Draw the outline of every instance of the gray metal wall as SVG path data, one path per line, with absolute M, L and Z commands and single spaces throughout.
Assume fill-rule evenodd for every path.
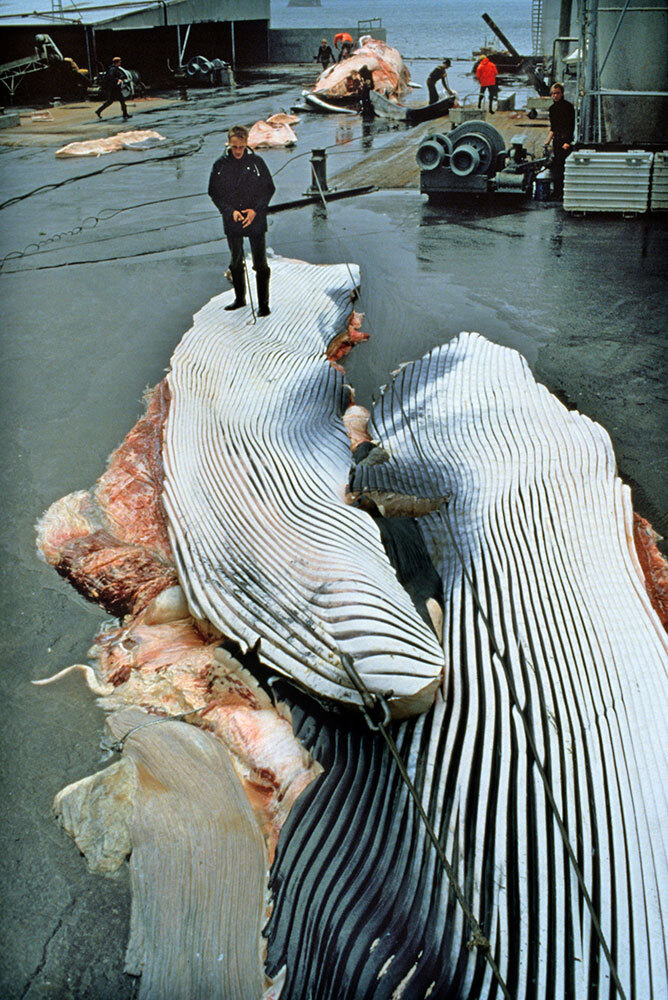
M 601 90 L 636 92 L 668 91 L 668 0 L 613 0 L 588 0 L 588 8 L 596 24 L 596 69 L 593 73 L 593 81 L 599 74 Z M 602 95 L 599 108 L 596 97 L 592 103 L 592 124 L 587 113 L 590 104 L 585 97 L 582 107 L 580 137 L 590 141 L 627 144 L 668 143 L 668 97 L 654 97 L 641 93 L 632 95 Z M 551 56 L 553 39 L 558 35 L 562 0 L 543 0 L 542 52 L 547 59 Z M 583 28 L 579 21 L 584 8 L 581 1 L 572 0 L 570 35 L 581 36 Z M 585 92 L 588 76 L 588 65 L 582 65 L 580 77 L 580 89 Z M 578 97 L 569 87 L 566 79 L 568 98 L 575 101 Z M 576 48 L 578 44 L 572 43 L 567 49 Z M 595 91 L 596 85 L 592 82 L 590 89 Z
M 562 6 L 562 0 L 542 0 L 543 4 L 542 16 L 541 49 L 540 53 L 546 61 L 551 60 L 553 53 L 553 42 L 560 34 L 560 25 Z M 567 32 L 568 37 L 579 37 L 578 0 L 572 0 L 571 9 L 570 27 Z M 577 47 L 577 42 L 562 46 L 561 55 L 566 54 Z
M 620 15 L 625 5 L 617 0 L 600 0 L 598 15 L 598 61 L 601 89 L 636 91 L 668 91 L 668 0 L 632 0 L 620 23 Z M 607 140 L 613 142 L 668 142 L 668 97 L 628 96 L 602 96 L 602 106 Z
M 280 29 L 270 29 L 268 35 L 268 57 L 270 63 L 312 63 L 317 68 L 314 57 L 318 49 L 322 38 L 326 38 L 330 46 L 334 52 L 333 40 L 335 35 L 342 31 L 347 32 L 357 41 L 357 27 L 343 27 L 339 24 L 335 27 Z M 385 28 L 375 28 L 372 36 L 386 42 L 387 33 Z
M 270 21 L 270 0 L 178 0 L 178 2 L 165 3 L 145 11 L 139 11 L 98 22 L 99 26 L 125 28 L 141 28 L 193 23 L 259 20 Z

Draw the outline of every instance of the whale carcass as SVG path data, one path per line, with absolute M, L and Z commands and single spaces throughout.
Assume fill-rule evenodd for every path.
M 244 313 L 237 326 L 224 325 L 224 298 L 214 300 L 196 315 L 195 324 L 173 353 L 168 382 L 172 399 L 164 440 L 165 480 L 163 499 L 180 580 L 196 617 L 205 618 L 247 649 L 259 645 L 260 660 L 323 697 L 360 704 L 360 696 L 351 682 L 344 662 L 350 657 L 370 691 L 386 695 L 394 716 L 422 711 L 432 703 L 441 676 L 442 654 L 436 637 L 401 586 L 385 552 L 377 526 L 369 516 L 344 502 L 351 451 L 341 417 L 348 400 L 341 372 L 329 363 L 326 351 L 335 331 L 352 329 L 351 339 L 358 335 L 350 315 L 357 282 L 356 268 L 344 265 L 317 266 L 275 260 L 280 292 L 276 324 L 247 325 Z
M 609 437 L 597 424 L 565 408 L 538 383 L 517 353 L 466 333 L 400 371 L 375 406 L 368 431 L 390 457 L 388 462 L 357 465 L 352 484 L 357 499 L 412 496 L 435 507 L 417 521 L 443 582 L 445 676 L 442 693 L 430 713 L 401 724 L 393 735 L 453 873 L 452 880 L 441 862 L 391 755 L 360 728 L 325 725 L 311 745 L 327 771 L 289 820 L 271 876 L 275 903 L 269 926 L 269 972 L 287 966 L 287 995 L 350 1000 L 427 997 L 522 997 L 660 997 L 665 990 L 668 865 L 665 774 L 667 748 L 668 644 L 638 561 L 629 489 L 618 479 Z M 465 907 L 456 900 L 455 884 L 462 890 Z M 324 972 L 323 955 L 337 955 Z M 306 717 L 318 708 L 300 706 Z
M 138 566 L 138 584 L 123 588 L 131 616 L 98 636 L 94 661 L 109 705 L 138 705 L 158 719 L 181 717 L 228 748 L 241 787 L 261 823 L 272 868 L 265 972 L 284 979 L 283 996 L 379 1000 L 391 997 L 557 997 L 660 996 L 666 982 L 665 927 L 667 878 L 665 769 L 668 645 L 643 566 L 665 571 L 647 532 L 633 517 L 629 490 L 619 480 L 608 435 L 597 424 L 565 408 L 535 380 L 518 353 L 466 333 L 399 371 L 377 402 L 367 428 L 333 363 L 361 333 L 349 299 L 357 284 L 356 268 L 323 268 L 277 259 L 281 280 L 270 323 L 253 325 L 251 308 L 225 314 L 226 295 L 204 307 L 175 353 L 167 380 L 152 396 L 143 435 L 130 434 L 119 475 L 47 515 L 39 535 L 43 553 L 85 591 L 82 577 L 91 572 L 88 596 L 113 593 L 116 567 Z M 402 586 L 382 540 L 383 522 L 395 512 L 419 534 L 441 584 L 442 645 Z M 386 741 L 357 715 L 338 715 L 324 699 L 361 704 L 345 667 L 352 660 L 367 686 L 403 714 L 420 706 L 427 711 L 383 728 L 392 737 L 448 864 L 443 863 Z M 132 732 L 121 725 L 128 754 L 150 773 L 146 793 L 167 779 L 149 743 L 150 728 Z M 246 704 L 271 719 L 265 742 L 234 738 L 258 729 L 243 711 Z M 194 773 L 211 757 L 199 738 L 181 749 Z M 279 713 L 244 669 L 270 673 Z M 210 978 L 197 983 L 190 996 L 233 995 Z M 152 460 L 133 478 L 130 458 L 142 440 Z M 234 637 L 246 666 L 230 663 L 224 637 Z M 257 996 L 257 967 L 247 969 L 246 996 Z M 244 924 L 256 927 L 258 883 Z M 283 765 L 271 764 L 278 743 L 287 747 Z M 176 953 L 195 947 L 181 923 L 185 944 L 173 943 Z M 127 526 L 147 509 L 141 529 Z M 248 842 L 256 871 L 259 847 Z
M 360 98 L 362 82 L 360 71 L 364 66 L 371 72 L 373 89 L 384 96 L 400 98 L 408 91 L 410 84 L 410 74 L 399 52 L 382 41 L 367 37 L 360 40 L 360 44 L 350 57 L 332 65 L 321 74 L 311 90 L 318 96 L 333 101 L 342 101 Z

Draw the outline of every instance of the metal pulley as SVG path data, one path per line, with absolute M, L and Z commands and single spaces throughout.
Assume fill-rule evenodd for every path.
M 480 166 L 481 160 L 480 154 L 476 146 L 469 143 L 464 143 L 456 148 L 453 153 L 450 160 L 450 169 L 457 175 L 463 177 L 476 172 Z
M 448 135 L 441 133 L 436 133 L 428 136 L 421 142 L 416 156 L 418 164 L 422 170 L 432 170 L 444 164 L 448 164 L 452 151 L 452 144 Z
M 420 144 L 416 156 L 418 164 L 422 170 L 434 170 L 440 167 L 448 167 L 459 178 L 481 174 L 489 176 L 496 172 L 498 156 L 504 149 L 504 140 L 500 133 L 494 126 L 482 121 L 464 122 L 446 135 L 438 133 L 427 136 Z

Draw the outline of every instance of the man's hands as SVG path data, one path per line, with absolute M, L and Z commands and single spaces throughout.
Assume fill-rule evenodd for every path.
M 234 210 L 232 217 L 234 222 L 241 222 L 242 228 L 246 228 L 252 224 L 256 216 L 256 212 L 251 208 L 243 210 Z

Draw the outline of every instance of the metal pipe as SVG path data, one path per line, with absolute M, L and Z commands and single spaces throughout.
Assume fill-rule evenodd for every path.
M 594 126 L 594 112 L 595 104 L 599 98 L 596 93 L 598 81 L 596 61 L 597 63 L 598 0 L 589 0 L 583 6 L 584 22 L 584 50 L 585 68 L 583 114 L 583 134 L 584 141 L 595 141 Z
M 327 201 L 332 201 L 365 194 L 378 190 L 375 185 L 366 185 L 366 186 L 343 190 L 334 192 L 330 191 L 315 195 L 307 195 L 302 198 L 270 206 L 267 211 L 268 215 L 320 202 L 323 198 Z
M 87 60 L 89 76 L 89 84 L 92 85 L 93 79 L 93 67 L 92 60 L 90 43 L 89 38 L 88 27 L 84 24 L 84 35 L 86 47 Z
M 181 46 L 181 37 L 180 30 L 181 26 L 177 24 L 177 34 L 179 51 L 178 55 L 179 61 L 179 68 L 181 68 L 183 64 L 183 59 L 187 45 L 191 26 L 189 23 L 186 30 L 185 38 L 183 42 L 183 46 Z
M 561 0 L 559 26 L 559 36 L 567 36 L 571 29 L 572 0 Z
M 519 59 L 521 57 L 517 51 L 501 30 L 487 13 L 482 13 L 482 18 L 488 25 L 512 55 Z
M 556 74 L 556 51 L 557 43 L 562 42 L 578 42 L 580 39 L 570 36 L 559 36 L 553 41 L 552 52 L 552 82 L 555 82 L 558 78 Z
M 594 94 L 600 96 L 623 96 L 664 97 L 668 97 L 668 91 L 643 91 L 635 90 L 631 91 L 625 90 L 618 90 L 603 88 L 591 92 Z
M 235 42 L 235 21 L 230 21 L 231 29 L 231 65 L 234 72 L 236 65 Z

